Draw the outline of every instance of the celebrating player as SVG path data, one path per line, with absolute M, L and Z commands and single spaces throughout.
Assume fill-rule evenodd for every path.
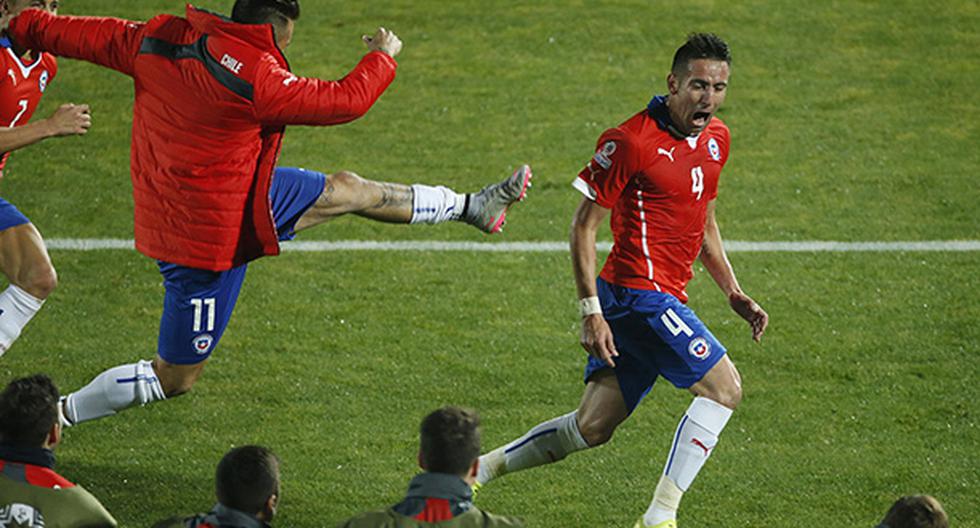
M 696 395 L 679 424 L 650 507 L 636 526 L 676 527 L 676 512 L 683 492 L 687 490 L 717 443 L 718 437 L 741 398 L 740 377 L 724 348 L 685 304 L 693 261 L 700 254 L 701 262 L 727 297 L 732 308 L 751 325 L 753 339 L 760 339 L 768 323 L 768 314 L 740 289 L 725 253 L 714 211 L 719 175 L 729 153 L 729 129 L 714 115 L 725 98 L 731 60 L 728 45 L 714 34 L 694 34 L 677 50 L 667 82 L 669 94 L 652 98 L 649 107 L 600 137 L 596 154 L 572 184 L 585 195 L 573 218 L 571 249 L 582 319 L 581 344 L 590 354 L 585 371 L 586 388 L 578 410 L 535 426 L 524 436 L 481 457 L 479 485 L 504 474 L 560 460 L 568 454 L 605 443 L 650 390 L 658 375 Z M 611 208 L 614 246 L 597 280 L 595 276 L 595 242 L 597 229 Z
M 25 47 L 90 61 L 134 77 L 135 93 L 131 166 L 134 195 L 136 248 L 157 261 L 165 282 L 165 297 L 156 358 L 110 368 L 64 401 L 63 410 L 68 422 L 77 423 L 113 414 L 124 408 L 176 396 L 191 389 L 226 328 L 243 281 L 248 262 L 261 256 L 279 254 L 279 241 L 293 238 L 295 233 L 349 212 L 385 222 L 434 223 L 460 219 L 490 233 L 501 231 L 508 207 L 523 197 L 531 179 L 530 169 L 525 165 L 503 181 L 472 194 L 459 194 L 445 187 L 407 186 L 369 181 L 345 170 L 329 175 L 298 169 L 274 169 L 285 124 L 334 125 L 351 121 L 365 114 L 395 77 L 395 57 L 403 45 L 396 35 L 383 28 L 364 40 L 369 50 L 354 70 L 338 82 L 293 75 L 282 52 L 289 45 L 300 10 L 298 0 L 236 0 L 230 20 L 189 6 L 185 18 L 163 14 L 145 23 L 94 17 L 60 17 L 29 9 L 10 23 L 11 38 Z
M 4 31 L 0 39 L 0 65 L 5 71 L 0 83 L 0 180 L 10 152 L 33 144 L 50 137 L 85 134 L 91 124 L 88 105 L 63 104 L 49 118 L 29 122 L 40 101 L 41 96 L 57 73 L 56 59 L 48 53 L 34 53 L 11 43 L 6 34 L 6 27 L 11 17 L 28 7 L 38 7 L 55 14 L 58 7 L 58 0 L 2 0 L 0 4 Z M 0 294 L 0 357 L 7 351 L 56 286 L 57 278 L 39 230 L 13 205 L 0 197 L 0 269 L 7 278 L 10 286 Z

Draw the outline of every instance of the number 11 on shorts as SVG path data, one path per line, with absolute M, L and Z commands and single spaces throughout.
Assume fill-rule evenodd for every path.
M 203 331 L 209 332 L 214 330 L 215 316 L 215 298 L 192 298 L 190 301 L 194 308 L 194 315 L 193 332 L 202 332 L 202 323 L 204 307 L 207 307 L 207 326 Z

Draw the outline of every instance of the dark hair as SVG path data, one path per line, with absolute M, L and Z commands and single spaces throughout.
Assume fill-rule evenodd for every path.
M 243 24 L 254 24 L 285 23 L 286 19 L 296 21 L 300 15 L 299 0 L 236 0 L 232 10 L 231 18 L 235 22 Z
M 0 395 L 0 442 L 19 447 L 39 447 L 43 445 L 51 428 L 58 420 L 58 411 L 59 391 L 48 376 L 40 374 L 11 381 Z
M 452 406 L 448 406 L 435 411 L 424 418 L 420 428 L 420 445 L 422 460 L 427 471 L 465 476 L 474 460 L 480 456 L 480 422 L 478 414 L 474 411 Z
M 936 499 L 927 495 L 903 496 L 894 503 L 882 521 L 882 525 L 892 528 L 948 528 L 948 517 L 942 507 Z
M 681 75 L 687 71 L 690 61 L 700 59 L 708 59 L 724 61 L 730 65 L 732 60 L 729 46 L 723 39 L 712 33 L 691 33 L 684 44 L 677 50 L 674 56 L 671 71 L 676 75 Z
M 268 449 L 261 446 L 249 445 L 232 449 L 219 462 L 216 472 L 216 493 L 218 501 L 224 506 L 251 514 L 262 511 L 271 495 L 279 493 L 279 459 Z

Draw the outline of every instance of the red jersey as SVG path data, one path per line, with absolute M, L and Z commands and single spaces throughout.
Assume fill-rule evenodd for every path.
M 0 38 L 0 84 L 0 126 L 12 128 L 26 124 L 32 116 L 40 101 L 42 95 L 50 81 L 55 77 L 57 70 L 57 63 L 54 56 L 44 53 L 38 53 L 36 59 L 31 64 L 26 64 L 15 54 L 7 38 Z M 10 152 L 6 152 L 0 159 L 0 178 Z
M 666 109 L 662 96 L 651 102 L 650 108 L 637 114 L 616 128 L 605 131 L 598 141 L 596 154 L 579 174 L 573 185 L 600 206 L 612 209 L 611 222 L 614 246 L 599 276 L 608 282 L 630 288 L 661 291 L 676 296 L 682 303 L 687 301 L 685 287 L 693 275 L 691 267 L 700 252 L 704 234 L 707 206 L 716 196 L 720 173 L 728 157 L 730 142 L 729 129 L 715 117 L 698 136 L 678 139 L 666 130 Z

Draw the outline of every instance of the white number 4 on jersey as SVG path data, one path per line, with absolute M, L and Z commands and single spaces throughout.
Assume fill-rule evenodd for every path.
M 704 188 L 704 174 L 702 169 L 699 165 L 691 170 L 692 186 L 691 192 L 697 194 L 697 200 L 701 199 Z

